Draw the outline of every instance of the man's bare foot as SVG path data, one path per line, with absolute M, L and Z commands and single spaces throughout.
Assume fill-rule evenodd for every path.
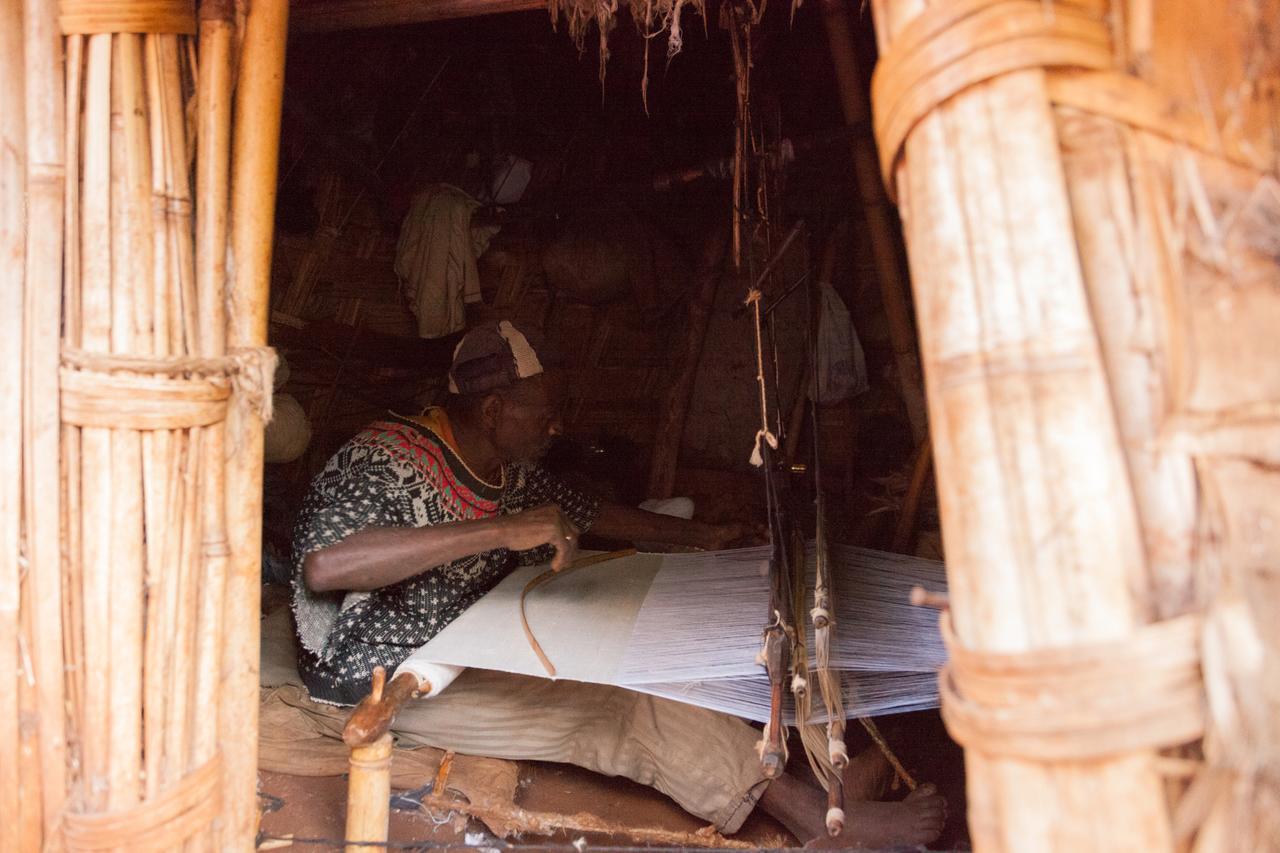
M 844 833 L 833 838 L 823 833 L 813 838 L 805 847 L 824 848 L 844 848 L 857 847 L 880 848 L 898 845 L 916 845 L 930 843 L 940 835 L 946 819 L 946 802 L 932 784 L 923 784 L 900 802 L 871 802 L 846 800 L 845 806 L 846 820 Z
M 880 749 L 873 744 L 851 758 L 842 775 L 846 801 L 870 801 L 882 799 L 893 776 L 892 768 Z

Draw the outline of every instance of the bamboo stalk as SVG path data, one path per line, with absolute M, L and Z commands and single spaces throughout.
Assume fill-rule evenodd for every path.
M 40 107 L 26 112 L 27 194 L 25 280 L 41 284 L 25 296 L 24 359 L 24 523 L 32 608 L 31 654 L 38 708 L 43 818 L 45 841 L 56 846 L 57 827 L 64 805 L 66 785 L 64 679 L 61 614 L 60 489 L 58 377 L 62 287 L 64 162 L 62 47 L 55 4 L 27 0 L 23 15 L 25 103 Z
M 162 430 L 144 435 L 146 475 L 147 604 L 144 657 L 144 743 L 146 798 L 159 794 L 163 781 L 164 737 L 169 699 L 168 694 L 177 608 L 182 522 L 181 468 L 185 443 L 182 431 Z M 182 284 L 177 248 L 184 239 L 182 224 L 171 208 L 172 160 L 174 149 L 185 159 L 185 139 L 173 136 L 165 93 L 168 80 L 178 81 L 180 72 L 176 51 L 165 52 L 163 45 L 171 36 L 147 35 L 143 43 L 151 151 L 151 183 L 155 280 L 152 318 L 155 355 L 171 355 L 174 335 L 180 347 L 183 339 L 181 327 L 174 324 L 172 303 Z
M 67 671 L 68 743 L 72 764 L 79 766 L 81 712 L 84 707 L 84 644 L 83 627 L 80 474 L 80 429 L 72 425 L 62 424 L 63 536 L 64 652 Z M 63 338 L 65 345 L 81 346 L 80 302 L 81 292 L 79 232 L 81 93 L 83 80 L 84 40 L 83 36 L 69 36 L 66 42 L 66 161 L 63 304 L 64 308 Z
M 95 811 L 105 808 L 109 766 L 111 565 L 113 519 L 110 431 L 99 428 L 81 429 L 81 489 L 82 524 L 85 699 L 81 728 L 85 807 Z M 87 38 L 85 78 L 81 218 L 81 291 L 80 320 L 82 345 L 89 351 L 108 352 L 111 344 L 110 113 L 111 36 L 97 35 Z
M 20 0 L 0 0 L 0 257 L 6 260 L 0 267 L 0 671 L 6 674 L 0 685 L 0 814 L 12 816 L 0 822 L 0 850 L 24 850 L 19 791 L 23 783 L 20 771 L 19 685 L 21 629 L 20 616 L 21 586 L 22 461 L 24 276 L 25 246 L 25 128 L 23 94 L 22 8 Z
M 199 560 L 202 537 L 198 498 L 202 484 L 200 465 L 203 429 L 192 429 L 176 440 L 173 514 L 175 534 L 169 563 L 172 579 L 164 600 L 167 645 L 171 650 L 164 671 L 156 676 L 168 684 L 163 721 L 162 786 L 166 787 L 178 781 L 188 769 L 187 747 L 194 704 L 190 697 L 194 679 Z M 195 145 L 190 136 L 183 90 L 185 53 L 192 40 L 160 35 L 157 47 L 163 73 L 160 79 L 160 105 L 168 144 L 165 149 L 164 178 L 169 212 L 171 297 L 170 302 L 171 347 L 175 353 L 196 354 L 200 350 L 194 262 L 194 238 L 188 163 Z
M 133 428 L 111 430 L 112 542 L 110 570 L 110 634 L 111 664 L 108 810 L 120 810 L 135 807 L 140 797 L 144 582 L 145 573 L 141 434 Z M 149 353 L 149 329 L 140 328 L 140 315 L 149 310 L 152 266 L 149 177 L 150 155 L 146 148 L 145 116 L 142 112 L 140 36 L 119 33 L 112 37 L 111 225 L 112 229 L 111 302 L 111 351 L 120 355 Z
M 230 446 L 226 482 L 227 521 L 231 558 L 226 595 L 224 656 L 220 716 L 224 766 L 224 848 L 239 848 L 250 844 L 256 831 L 257 723 L 259 692 L 263 423 L 256 413 L 234 406 L 228 415 L 227 434 Z M 288 12 L 288 0 L 255 0 L 245 22 L 240 55 L 233 148 L 232 203 L 232 250 L 237 263 L 228 294 L 228 347 L 237 348 L 266 346 L 278 152 Z
M 199 592 L 198 579 L 200 543 L 202 539 L 198 497 L 202 489 L 200 464 L 203 430 L 196 428 L 189 432 L 177 503 L 181 511 L 181 518 L 178 572 L 174 595 L 174 635 L 172 644 L 169 694 L 164 731 L 163 777 L 165 786 L 171 785 L 183 776 L 187 768 L 187 744 L 192 710 L 191 689 L 195 655 L 197 604 Z
M 205 0 L 200 7 L 199 59 L 200 71 L 197 83 L 196 282 L 199 310 L 201 355 L 211 357 L 224 355 L 226 335 L 225 292 L 227 275 L 228 213 L 232 83 L 231 54 L 234 35 L 233 8 L 227 0 Z M 226 566 L 229 552 L 225 523 L 224 422 L 204 428 L 201 447 L 202 486 L 198 494 L 202 521 L 200 601 L 197 627 L 193 707 L 204 711 L 193 716 L 188 766 L 192 770 L 210 760 L 217 751 L 218 727 L 218 703 L 206 704 L 206 697 L 215 697 L 221 674 L 221 652 Z M 212 833 L 193 839 L 190 849 L 209 850 L 217 843 Z

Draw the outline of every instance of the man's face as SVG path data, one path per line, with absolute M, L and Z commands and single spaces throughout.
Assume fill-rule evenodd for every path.
M 554 438 L 563 431 L 557 397 L 542 374 L 522 381 L 497 393 L 500 400 L 494 425 L 494 445 L 505 460 L 520 463 L 532 463 L 541 459 L 549 448 Z

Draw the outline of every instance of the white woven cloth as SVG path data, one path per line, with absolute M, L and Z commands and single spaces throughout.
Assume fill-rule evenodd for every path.
M 620 686 L 764 722 L 769 713 L 768 681 L 756 658 L 768 611 L 767 547 L 695 554 L 638 554 L 572 572 L 532 591 L 526 602 L 528 623 L 562 679 Z M 908 604 L 909 591 L 915 583 L 937 591 L 945 590 L 944 567 L 938 562 L 837 545 L 831 549 L 837 589 L 836 639 L 831 665 L 841 671 L 847 716 L 867 716 L 937 707 L 936 671 L 946 659 L 935 612 Z M 519 597 L 525 585 L 546 567 L 519 568 L 400 666 L 400 671 L 424 672 L 427 666 L 473 667 L 543 677 L 547 675 L 524 637 L 519 616 Z

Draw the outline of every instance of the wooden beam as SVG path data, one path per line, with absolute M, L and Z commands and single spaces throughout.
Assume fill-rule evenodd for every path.
M 293 3 L 291 11 L 291 27 L 295 32 L 306 33 L 328 32 L 449 20 L 495 14 L 546 9 L 546 0 L 315 0 L 311 2 Z

